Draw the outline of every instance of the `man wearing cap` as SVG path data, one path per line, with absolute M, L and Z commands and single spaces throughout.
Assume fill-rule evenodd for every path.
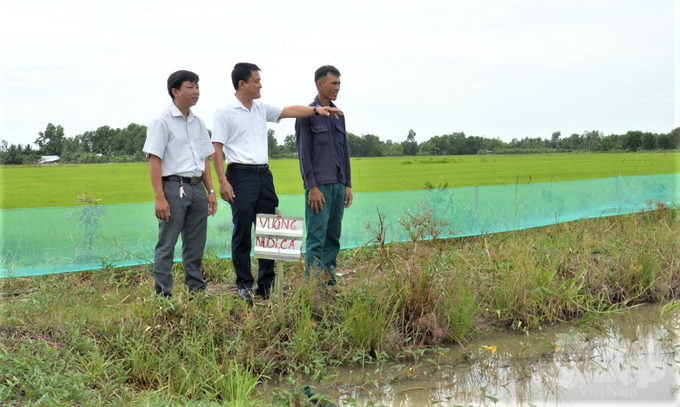
M 149 160 L 149 171 L 155 198 L 155 215 L 158 220 L 159 236 L 155 251 L 153 269 L 155 291 L 158 296 L 170 297 L 173 287 L 172 269 L 175 245 L 182 234 L 182 260 L 186 285 L 191 295 L 205 289 L 206 283 L 203 278 L 202 260 L 207 234 L 207 216 L 216 214 L 217 205 L 210 172 L 208 158 L 213 152 L 209 134 L 203 121 L 189 109 L 197 103 L 199 96 L 198 75 L 189 71 L 181 70 L 171 74 L 167 81 L 167 90 L 173 102 L 158 117 L 151 121 L 147 129 L 147 136 L 143 149 Z

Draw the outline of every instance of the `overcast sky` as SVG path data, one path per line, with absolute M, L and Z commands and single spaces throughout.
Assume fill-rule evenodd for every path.
M 341 72 L 342 87 L 336 104 L 345 111 L 348 131 L 358 135 L 375 134 L 382 140 L 404 141 L 410 128 L 415 130 L 419 143 L 433 136 L 456 132 L 508 141 L 525 137 L 550 138 L 553 131 L 561 131 L 563 137 L 591 130 L 620 134 L 632 129 L 665 134 L 679 125 L 675 79 L 680 77 L 673 63 L 680 37 L 674 31 L 680 0 L 360 0 L 326 1 L 266 0 L 261 1 L 199 0 L 185 1 L 155 0 L 81 1 L 73 0 L 2 1 L 2 56 L 2 135 L 9 143 L 33 143 L 49 122 L 64 127 L 67 138 L 101 126 L 124 127 L 133 122 L 146 125 L 171 102 L 166 89 L 167 75 L 178 69 L 189 69 L 200 75 L 201 99 L 193 109 L 211 129 L 213 115 L 234 92 L 229 75 L 236 62 L 254 62 L 262 69 L 262 101 L 277 105 L 309 104 L 316 93 L 312 74 L 321 64 L 334 64 Z M 280 142 L 294 132 L 292 119 L 271 126 Z

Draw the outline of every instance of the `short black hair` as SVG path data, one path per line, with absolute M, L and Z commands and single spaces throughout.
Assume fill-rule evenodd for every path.
M 335 67 L 331 65 L 325 65 L 318 68 L 315 72 L 315 77 L 314 81 L 315 83 L 320 79 L 323 77 L 328 76 L 326 75 L 331 74 L 338 77 L 339 78 L 341 76 L 339 70 Z
M 235 65 L 231 73 L 232 81 L 235 90 L 238 90 L 238 85 L 241 80 L 247 83 L 252 75 L 252 71 L 260 71 L 260 69 L 257 65 L 250 63 L 240 62 Z
M 168 78 L 167 83 L 167 87 L 170 97 L 174 100 L 172 89 L 180 89 L 183 83 L 187 81 L 194 83 L 199 83 L 199 76 L 195 73 L 190 71 L 184 70 L 180 70 L 171 74 Z

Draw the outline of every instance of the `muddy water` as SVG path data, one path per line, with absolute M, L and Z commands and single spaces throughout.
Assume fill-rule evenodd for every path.
M 680 406 L 680 310 L 650 304 L 576 324 L 562 324 L 537 331 L 494 334 L 464 348 L 458 346 L 422 355 L 416 354 L 417 360 L 378 369 L 374 365 L 361 368 L 339 370 L 315 385 L 319 392 L 329 396 L 338 405 L 373 406 L 593 406 Z

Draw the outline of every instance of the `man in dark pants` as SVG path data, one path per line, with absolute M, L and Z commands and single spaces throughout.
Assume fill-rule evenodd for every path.
M 155 196 L 155 214 L 158 220 L 159 236 L 155 250 L 153 270 L 156 294 L 170 298 L 173 285 L 172 267 L 175 247 L 178 237 L 182 234 L 182 258 L 186 285 L 191 295 L 206 288 L 203 276 L 202 259 L 207 233 L 207 216 L 216 214 L 217 204 L 212 183 L 208 158 L 214 152 L 206 126 L 201 119 L 194 115 L 190 108 L 196 104 L 199 98 L 198 75 L 192 72 L 182 70 L 171 74 L 167 81 L 167 89 L 173 101 L 158 118 L 151 121 L 147 129 L 147 136 L 143 149 L 149 160 L 149 172 Z
M 319 278 L 325 271 L 328 286 L 337 283 L 335 272 L 340 245 L 341 229 L 344 209 L 349 208 L 353 201 L 349 149 L 345 126 L 345 115 L 337 117 L 314 117 L 297 119 L 295 124 L 297 149 L 304 186 L 307 205 L 305 211 L 306 243 L 305 268 L 307 279 L 312 269 Z M 315 73 L 315 82 L 318 94 L 310 106 L 336 107 L 333 102 L 337 98 L 340 88 L 340 73 L 334 66 L 326 65 L 319 68 Z
M 253 288 L 254 279 L 251 272 L 250 255 L 252 244 L 252 230 L 257 213 L 274 214 L 279 201 L 274 188 L 273 176 L 268 166 L 268 145 L 267 122 L 278 122 L 283 118 L 338 114 L 342 111 L 333 108 L 295 105 L 282 108 L 264 103 L 258 100 L 261 96 L 260 91 L 262 87 L 259 66 L 249 63 L 237 63 L 231 74 L 235 93 L 226 106 L 216 112 L 214 118 L 212 138 L 214 149 L 213 161 L 219 182 L 221 197 L 231 205 L 233 225 L 232 241 L 232 260 L 236 274 L 236 281 L 239 297 L 247 301 L 252 301 L 253 294 L 267 299 L 275 282 L 274 260 L 259 259 L 257 288 Z M 226 174 L 223 164 L 226 158 L 227 165 Z

